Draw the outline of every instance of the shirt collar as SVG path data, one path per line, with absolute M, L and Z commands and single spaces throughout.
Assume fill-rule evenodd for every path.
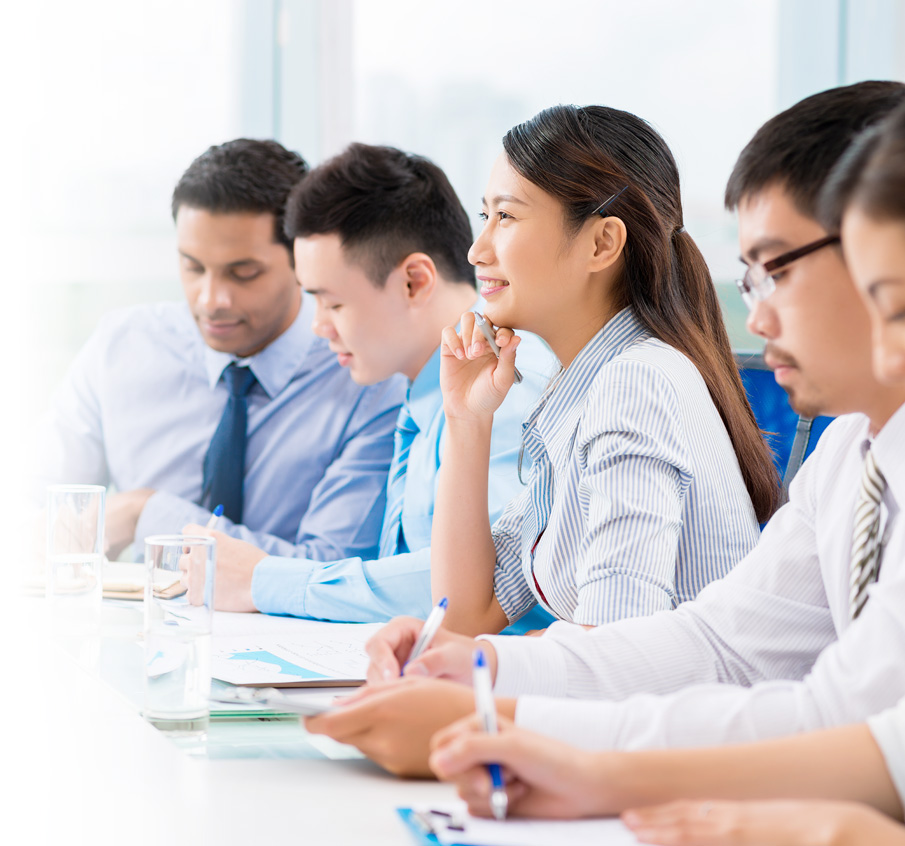
M 421 432 L 425 431 L 442 405 L 442 393 L 440 389 L 440 377 L 441 353 L 438 347 L 410 384 L 408 390 L 406 402 L 411 416 Z M 470 310 L 473 312 L 482 311 L 485 302 L 478 297 Z
M 548 438 L 561 425 L 570 408 L 580 404 L 596 374 L 603 366 L 634 344 L 649 337 L 650 333 L 641 325 L 631 308 L 627 307 L 616 314 L 584 346 L 569 366 L 555 378 L 523 424 L 523 432 L 536 427 L 541 438 Z
M 204 346 L 205 363 L 209 384 L 212 390 L 217 384 L 224 370 L 231 362 L 239 362 L 250 367 L 257 380 L 269 398 L 273 399 L 285 389 L 293 377 L 303 369 L 303 363 L 314 339 L 310 323 L 308 297 L 302 294 L 301 306 L 295 320 L 285 331 L 258 353 L 245 359 Z
M 890 492 L 899 508 L 905 507 L 905 405 L 902 405 L 876 435 L 870 447 L 874 453 L 878 467 L 885 477 Z
M 442 405 L 442 396 L 439 379 L 441 357 L 439 346 L 409 386 L 406 401 L 410 415 L 420 431 L 424 432 L 429 426 L 437 411 Z

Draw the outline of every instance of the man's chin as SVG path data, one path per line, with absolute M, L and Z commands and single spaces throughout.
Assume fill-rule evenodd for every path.
M 794 412 L 800 416 L 813 419 L 826 413 L 826 411 L 822 406 L 811 399 L 803 396 L 801 392 L 793 388 L 783 386 L 788 396 L 790 405 Z

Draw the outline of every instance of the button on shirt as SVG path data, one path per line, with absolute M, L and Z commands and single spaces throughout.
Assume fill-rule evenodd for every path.
M 444 446 L 445 424 L 439 380 L 440 356 L 439 348 L 411 384 L 406 401 L 418 432 L 413 439 L 408 457 L 402 513 L 402 536 L 409 551 L 396 550 L 396 554 L 372 560 L 357 556 L 324 564 L 302 558 L 269 557 L 260 562 L 253 571 L 252 600 L 260 611 L 321 619 L 360 622 L 384 621 L 401 613 L 425 618 L 431 607 L 430 574 L 430 538 L 439 469 Z M 516 356 L 525 380 L 512 388 L 493 418 L 488 497 L 491 520 L 498 518 L 506 504 L 522 489 L 517 470 L 522 422 L 559 366 L 551 352 L 536 336 L 524 334 Z M 528 460 L 522 470 L 527 478 Z
M 163 303 L 120 310 L 106 317 L 77 357 L 56 396 L 42 441 L 39 483 L 72 482 L 112 485 L 121 492 L 148 486 L 156 491 L 144 507 L 135 533 L 138 541 L 150 534 L 178 532 L 187 522 L 206 523 L 211 513 L 200 505 L 203 459 L 226 404 L 228 391 L 220 375 L 234 358 L 206 347 L 185 303 Z M 305 299 L 295 322 L 261 352 L 245 360 L 258 381 L 249 394 L 243 527 L 222 518 L 218 528 L 273 553 L 302 548 L 315 559 L 376 552 L 385 499 L 386 476 L 392 453 L 394 422 L 406 388 L 403 378 L 364 388 L 354 383 L 324 342 L 310 331 L 312 306 Z
M 629 308 L 614 316 L 584 347 L 524 423 L 524 441 L 533 463 L 530 485 L 492 527 L 497 556 L 494 592 L 509 620 L 517 619 L 538 602 L 559 619 L 592 625 L 673 608 L 696 595 L 709 582 L 726 574 L 756 543 L 760 532 L 729 436 L 697 368 L 680 352 L 649 335 Z
M 704 589 L 698 598 L 669 613 L 614 623 L 588 632 L 559 622 L 532 644 L 512 638 L 491 638 L 500 660 L 495 691 L 498 695 L 535 694 L 518 699 L 517 723 L 590 748 L 666 747 L 742 742 L 856 722 L 895 704 L 905 693 L 905 522 L 900 511 L 905 500 L 905 405 L 874 438 L 871 448 L 888 483 L 882 502 L 884 547 L 880 572 L 859 619 L 852 621 L 850 610 L 850 557 L 854 512 L 869 424 L 862 414 L 837 418 L 828 428 L 790 487 L 790 501 L 770 520 L 756 549 L 725 577 Z M 570 701 L 547 697 L 582 697 L 606 701 Z

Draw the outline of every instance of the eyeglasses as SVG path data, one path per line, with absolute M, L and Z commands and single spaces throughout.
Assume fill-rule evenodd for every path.
M 591 214 L 599 214 L 603 217 L 607 216 L 604 212 L 606 208 L 612 204 L 629 186 L 626 184 L 625 186 L 605 200 L 596 208 L 594 210 Z
M 785 253 L 765 263 L 757 263 L 750 265 L 741 279 L 735 281 L 743 300 L 749 311 L 753 310 L 757 302 L 765 301 L 774 291 L 776 287 L 776 282 L 773 274 L 791 263 L 812 253 L 824 247 L 840 242 L 840 236 L 833 235 L 824 237 L 794 250 Z

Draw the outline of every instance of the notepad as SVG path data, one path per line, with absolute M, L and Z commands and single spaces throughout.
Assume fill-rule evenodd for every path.
M 502 822 L 470 816 L 464 802 L 396 809 L 402 820 L 420 843 L 449 844 L 453 846 L 549 846 L 553 844 L 567 844 L 574 846 L 636 846 L 637 838 L 619 819 L 540 820 L 528 819 L 508 819 Z
M 337 624 L 300 620 L 276 623 L 276 630 L 270 634 L 265 628 L 239 634 L 228 631 L 233 627 L 215 627 L 212 643 L 212 677 L 232 684 L 253 687 L 314 687 L 357 686 L 364 683 L 369 660 L 364 648 L 366 641 L 380 628 L 380 624 Z M 235 621 L 241 629 L 243 621 Z M 253 624 L 262 621 L 248 621 Z

